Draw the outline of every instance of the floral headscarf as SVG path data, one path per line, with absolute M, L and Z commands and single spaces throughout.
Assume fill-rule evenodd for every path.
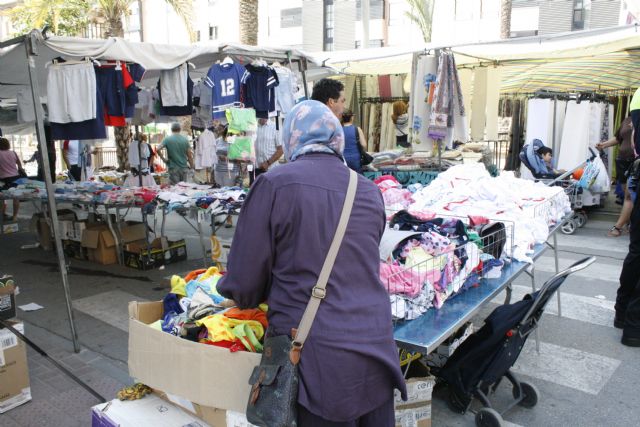
M 319 101 L 309 100 L 297 104 L 286 117 L 283 130 L 283 140 L 285 153 L 289 161 L 293 161 L 301 155 L 311 153 L 325 153 L 336 154 L 342 158 L 345 143 L 343 129 L 339 121 L 328 107 Z

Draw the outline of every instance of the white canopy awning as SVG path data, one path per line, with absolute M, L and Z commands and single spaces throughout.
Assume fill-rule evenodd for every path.
M 46 73 L 45 64 L 60 56 L 66 59 L 77 59 L 89 57 L 99 60 L 120 60 L 137 63 L 143 66 L 148 72 L 145 78 L 149 80 L 157 79 L 158 71 L 172 69 L 187 61 L 195 65 L 195 70 L 191 70 L 192 78 L 199 78 L 206 74 L 211 65 L 229 55 L 241 60 L 245 58 L 260 58 L 283 61 L 289 58 L 293 60 L 305 60 L 310 68 L 318 68 L 321 64 L 313 57 L 301 51 L 289 48 L 248 46 L 237 44 L 212 44 L 172 45 L 130 41 L 120 38 L 98 39 L 88 39 L 52 36 L 46 39 L 39 39 L 37 63 L 40 84 L 42 91 L 46 91 Z M 0 98 L 14 98 L 18 89 L 29 84 L 24 46 L 19 44 L 4 51 L 0 56 Z

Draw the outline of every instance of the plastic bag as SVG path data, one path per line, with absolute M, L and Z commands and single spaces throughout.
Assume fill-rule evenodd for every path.
M 252 147 L 253 149 L 252 139 L 249 137 L 236 137 L 234 141 L 229 145 L 228 154 L 228 159 L 233 160 L 244 160 L 246 161 L 254 159 Z
M 593 161 L 594 165 L 598 168 L 598 172 L 592 185 L 591 190 L 595 192 L 608 192 L 611 186 L 611 182 L 607 171 L 603 161 L 598 155 Z
M 594 161 L 589 160 L 583 170 L 583 174 L 578 183 L 578 186 L 584 189 L 589 189 L 593 184 L 596 178 L 599 173 L 599 169 L 597 165 L 596 165 Z

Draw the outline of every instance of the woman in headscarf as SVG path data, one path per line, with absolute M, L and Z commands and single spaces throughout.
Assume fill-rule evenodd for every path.
M 216 288 L 221 294 L 236 301 L 241 308 L 254 307 L 265 300 L 268 304 L 269 336 L 290 335 L 292 328 L 297 328 L 321 269 L 336 230 L 345 198 L 350 173 L 343 160 L 344 134 L 338 119 L 325 105 L 317 101 L 306 101 L 299 104 L 288 114 L 283 128 L 285 153 L 290 163 L 261 175 L 255 182 L 241 212 L 228 262 L 228 272 Z M 322 301 L 301 354 L 299 368 L 298 425 L 367 426 L 394 427 L 393 389 L 400 389 L 405 396 L 406 390 L 393 337 L 389 297 L 379 278 L 379 243 L 385 227 L 383 198 L 375 185 L 359 175 L 356 196 L 347 229 L 326 288 L 326 296 Z

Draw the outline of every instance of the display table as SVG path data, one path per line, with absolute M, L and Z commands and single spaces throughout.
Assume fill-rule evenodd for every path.
M 481 279 L 480 286 L 471 288 L 466 291 L 447 300 L 445 304 L 439 309 L 429 309 L 426 313 L 414 320 L 408 321 L 400 321 L 394 325 L 394 337 L 398 346 L 405 350 L 427 354 L 431 353 L 504 290 L 508 291 L 505 303 L 509 302 L 511 294 L 511 285 L 517 277 L 531 267 L 529 274 L 532 279 L 532 288 L 535 289 L 534 265 L 524 262 L 513 261 L 504 266 L 501 277 L 496 279 Z M 553 238 L 554 244 L 545 243 L 535 245 L 532 258 L 535 262 L 548 248 L 552 248 L 557 253 L 555 234 L 570 217 L 566 217 L 565 219 L 550 229 L 549 238 Z M 560 296 L 558 292 L 558 303 L 560 306 Z M 556 272 L 559 267 L 556 262 Z
M 385 169 L 381 169 L 377 171 L 364 171 L 363 175 L 370 180 L 374 180 L 383 175 L 390 175 L 396 178 L 402 186 L 406 186 L 418 183 L 426 186 L 438 176 L 439 172 L 432 170 L 415 170 L 407 171 L 391 169 L 387 170 Z

